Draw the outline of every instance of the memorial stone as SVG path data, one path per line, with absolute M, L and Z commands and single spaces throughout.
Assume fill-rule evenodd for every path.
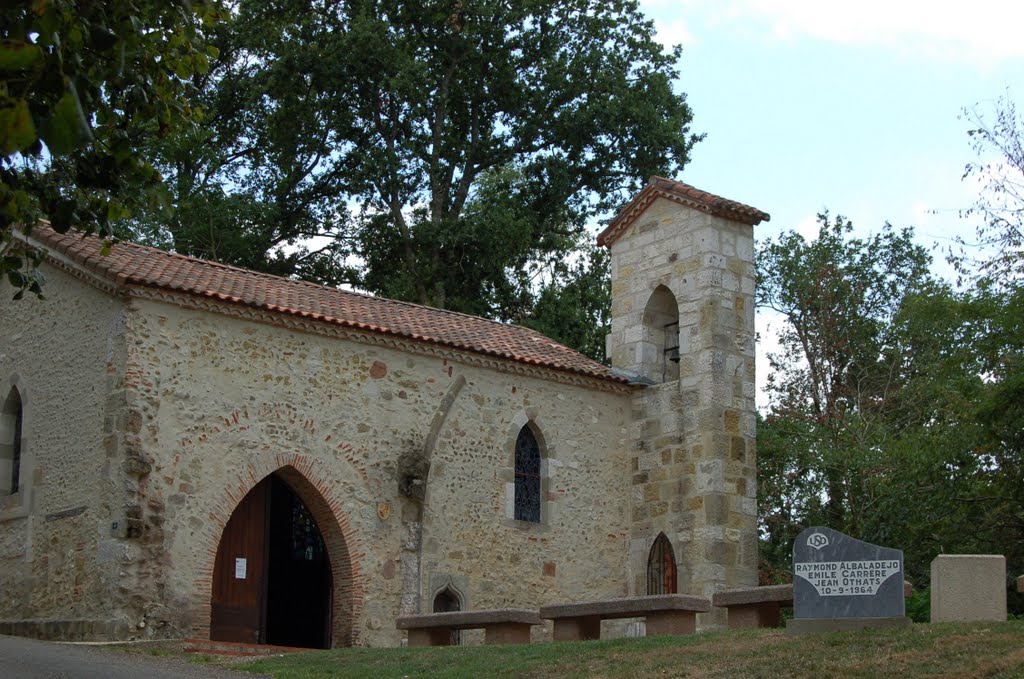
M 793 545 L 793 581 L 794 617 L 787 626 L 787 631 L 794 634 L 845 629 L 856 629 L 870 627 L 900 627 L 910 625 L 910 620 L 905 617 L 903 554 L 901 550 L 882 547 L 858 540 L 837 531 L 823 527 L 811 527 L 800 533 Z

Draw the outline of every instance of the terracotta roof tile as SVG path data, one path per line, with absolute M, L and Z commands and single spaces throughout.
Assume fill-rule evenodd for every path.
M 291 280 L 125 242 L 114 243 L 108 256 L 102 254 L 103 239 L 94 236 L 62 235 L 45 226 L 38 226 L 31 231 L 31 238 L 52 251 L 60 252 L 79 266 L 120 287 L 142 286 L 156 288 L 268 310 L 276 313 L 313 319 L 323 322 L 425 342 L 616 382 L 626 382 L 607 367 L 533 330 L 459 313 Z
M 655 199 L 660 197 L 716 216 L 746 224 L 755 225 L 761 222 L 770 220 L 770 215 L 753 207 L 706 192 L 684 183 L 653 175 L 645 188 L 630 201 L 598 236 L 597 241 L 599 245 L 610 246 L 643 212 Z

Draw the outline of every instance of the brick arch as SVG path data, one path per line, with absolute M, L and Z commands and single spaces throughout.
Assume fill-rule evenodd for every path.
M 263 460 L 254 460 L 238 474 L 237 485 L 226 487 L 218 506 L 210 511 L 211 528 L 203 537 L 205 544 L 201 551 L 191 603 L 193 633 L 200 638 L 210 638 L 211 600 L 215 559 L 225 527 L 235 509 L 250 490 L 269 475 L 276 473 L 304 503 L 316 522 L 325 543 L 329 558 L 332 580 L 331 626 L 331 647 L 356 646 L 360 643 L 360 622 L 363 606 L 364 578 L 359 567 L 359 557 L 362 553 L 359 539 L 341 508 L 341 500 L 338 494 L 339 484 L 317 468 L 314 458 L 301 454 L 289 454 Z

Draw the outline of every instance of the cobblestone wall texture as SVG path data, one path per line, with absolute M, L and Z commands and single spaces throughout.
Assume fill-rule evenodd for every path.
M 47 300 L 31 298 L 13 302 L 10 287 L 0 293 L 0 399 L 7 397 L 13 385 L 20 392 L 23 408 L 22 452 L 19 493 L 0 497 L 0 620 L 34 620 L 77 630 L 76 634 L 104 636 L 116 628 L 123 633 L 131 622 L 125 612 L 130 593 L 120 573 L 140 556 L 137 547 L 111 537 L 110 522 L 121 514 L 121 500 L 126 477 L 117 431 L 124 428 L 122 377 L 124 361 L 125 306 L 123 302 L 56 270 L 47 268 Z
M 430 610 L 431 582 L 458 580 L 464 605 L 473 607 L 534 606 L 581 597 L 623 595 L 628 527 L 624 468 L 629 395 L 503 372 L 499 370 L 271 325 L 151 300 L 133 300 L 129 308 L 49 267 L 50 301 L 5 306 L 4 335 L 23 355 L 4 355 L 4 374 L 16 374 L 26 390 L 26 424 L 36 452 L 34 495 L 46 500 L 2 528 L 7 566 L 0 575 L 0 617 L 6 621 L 109 617 L 129 625 L 132 636 L 208 633 L 210 582 L 217 543 L 233 508 L 260 479 L 283 466 L 296 467 L 331 508 L 319 523 L 337 522 L 350 561 L 349 607 L 361 612 L 344 641 L 373 645 L 399 644 L 393 618 L 403 611 Z M 508 516 L 515 435 L 527 423 L 539 435 L 544 456 L 543 523 L 517 522 Z M 432 429 L 435 435 L 422 513 L 398 488 L 402 455 L 421 455 Z M 84 506 L 81 514 L 49 523 L 44 515 Z M 130 339 L 110 355 L 111 331 Z M 453 385 L 460 385 L 442 418 L 437 415 Z M 70 333 L 62 329 L 65 316 L 83 324 Z M 116 520 L 123 528 L 120 536 L 109 527 Z M 25 539 L 35 525 L 34 546 Z M 40 328 L 23 327 L 34 317 Z

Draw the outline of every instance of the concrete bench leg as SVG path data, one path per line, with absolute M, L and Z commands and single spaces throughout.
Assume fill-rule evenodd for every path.
M 485 644 L 516 644 L 529 643 L 530 639 L 531 625 L 527 624 L 513 623 L 504 623 L 485 626 Z
M 408 630 L 408 647 L 437 646 L 446 646 L 451 645 L 452 636 L 452 632 L 450 628 L 425 628 L 421 629 L 412 629 Z
M 676 610 L 674 611 L 654 612 L 646 615 L 646 636 L 665 635 L 685 635 L 695 633 L 696 627 L 695 612 L 689 611 Z
M 775 628 L 780 627 L 780 606 L 778 602 L 763 602 L 758 604 L 740 605 L 733 605 L 728 608 L 728 625 L 730 629 L 749 628 Z
M 571 641 L 600 639 L 601 618 L 594 616 L 584 616 L 586 617 L 562 618 L 554 619 L 553 636 L 553 641 Z

